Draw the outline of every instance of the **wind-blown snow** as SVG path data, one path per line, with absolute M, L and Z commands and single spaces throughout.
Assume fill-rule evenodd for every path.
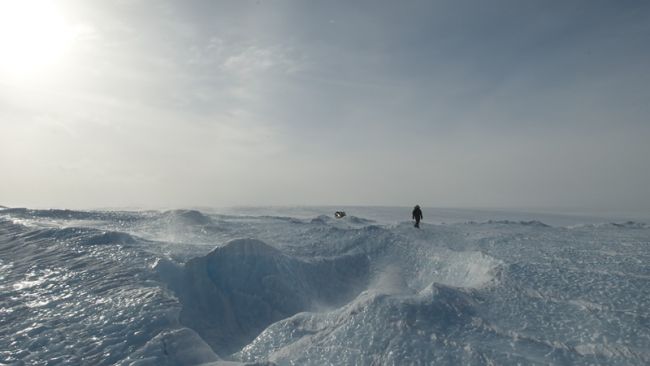
M 650 229 L 642 222 L 573 222 L 557 227 L 533 218 L 497 212 L 493 218 L 455 211 L 450 224 L 423 224 L 419 231 L 409 223 L 389 220 L 389 208 L 350 210 L 344 219 L 336 219 L 319 209 L 281 210 L 240 211 L 223 213 L 180 210 L 157 212 L 39 210 L 4 208 L 0 212 L 0 364 L 185 365 L 221 365 L 244 362 L 311 365 L 334 364 L 650 364 Z M 410 214 L 393 208 L 393 214 Z

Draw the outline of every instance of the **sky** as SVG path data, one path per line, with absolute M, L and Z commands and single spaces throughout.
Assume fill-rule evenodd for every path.
M 308 205 L 360 205 L 501 208 L 555 208 L 559 210 L 650 211 L 650 2 L 641 1 L 366 1 L 60 0 L 0 0 L 0 205 L 56 208 Z

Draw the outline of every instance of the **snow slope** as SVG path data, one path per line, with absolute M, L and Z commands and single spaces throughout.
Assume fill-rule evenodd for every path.
M 499 213 L 454 211 L 447 224 L 423 224 L 421 230 L 391 218 L 408 217 L 408 210 L 393 208 L 345 208 L 350 216 L 337 221 L 323 208 L 243 210 L 99 211 L 37 210 L 6 208 L 0 214 L 0 364 L 177 365 L 263 363 L 312 365 L 333 364 L 599 364 L 642 365 L 650 363 L 650 228 L 639 222 L 613 222 L 575 219 L 567 225 L 550 225 L 530 215 Z M 567 222 L 565 216 L 546 221 Z

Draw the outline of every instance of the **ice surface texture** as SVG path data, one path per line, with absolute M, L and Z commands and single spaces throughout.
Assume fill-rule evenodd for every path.
M 368 276 L 368 259 L 364 256 L 343 256 L 331 259 L 322 259 L 311 261 L 303 261 L 283 254 L 278 250 L 258 240 L 241 239 L 229 242 L 226 246 L 215 249 L 205 256 L 191 260 L 186 264 L 180 281 L 173 281 L 173 288 L 183 304 L 179 321 L 195 330 L 220 354 L 230 354 L 238 350 L 251 341 L 270 324 L 302 311 L 323 306 L 339 306 L 350 300 L 366 285 Z
M 572 223 L 570 227 L 555 226 L 501 212 L 485 220 L 486 212 L 459 221 L 460 212 L 455 212 L 454 224 L 423 225 L 421 230 L 413 229 L 410 223 L 375 220 L 370 208 L 360 218 L 353 209 L 345 209 L 351 215 L 339 220 L 315 209 L 271 215 L 268 211 L 221 214 L 189 210 L 130 212 L 9 209 L 0 209 L 0 364 L 174 365 L 223 365 L 241 362 L 312 365 L 333 364 L 491 364 L 644 365 L 650 363 L 650 228 L 639 222 Z M 376 217 L 388 217 L 390 209 L 382 207 Z

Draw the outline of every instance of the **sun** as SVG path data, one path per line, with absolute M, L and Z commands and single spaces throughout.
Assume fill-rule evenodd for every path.
M 72 40 L 73 33 L 71 27 L 67 25 L 55 2 L 50 0 L 0 0 L 0 73 L 6 76 L 26 76 L 43 71 L 61 60 Z

